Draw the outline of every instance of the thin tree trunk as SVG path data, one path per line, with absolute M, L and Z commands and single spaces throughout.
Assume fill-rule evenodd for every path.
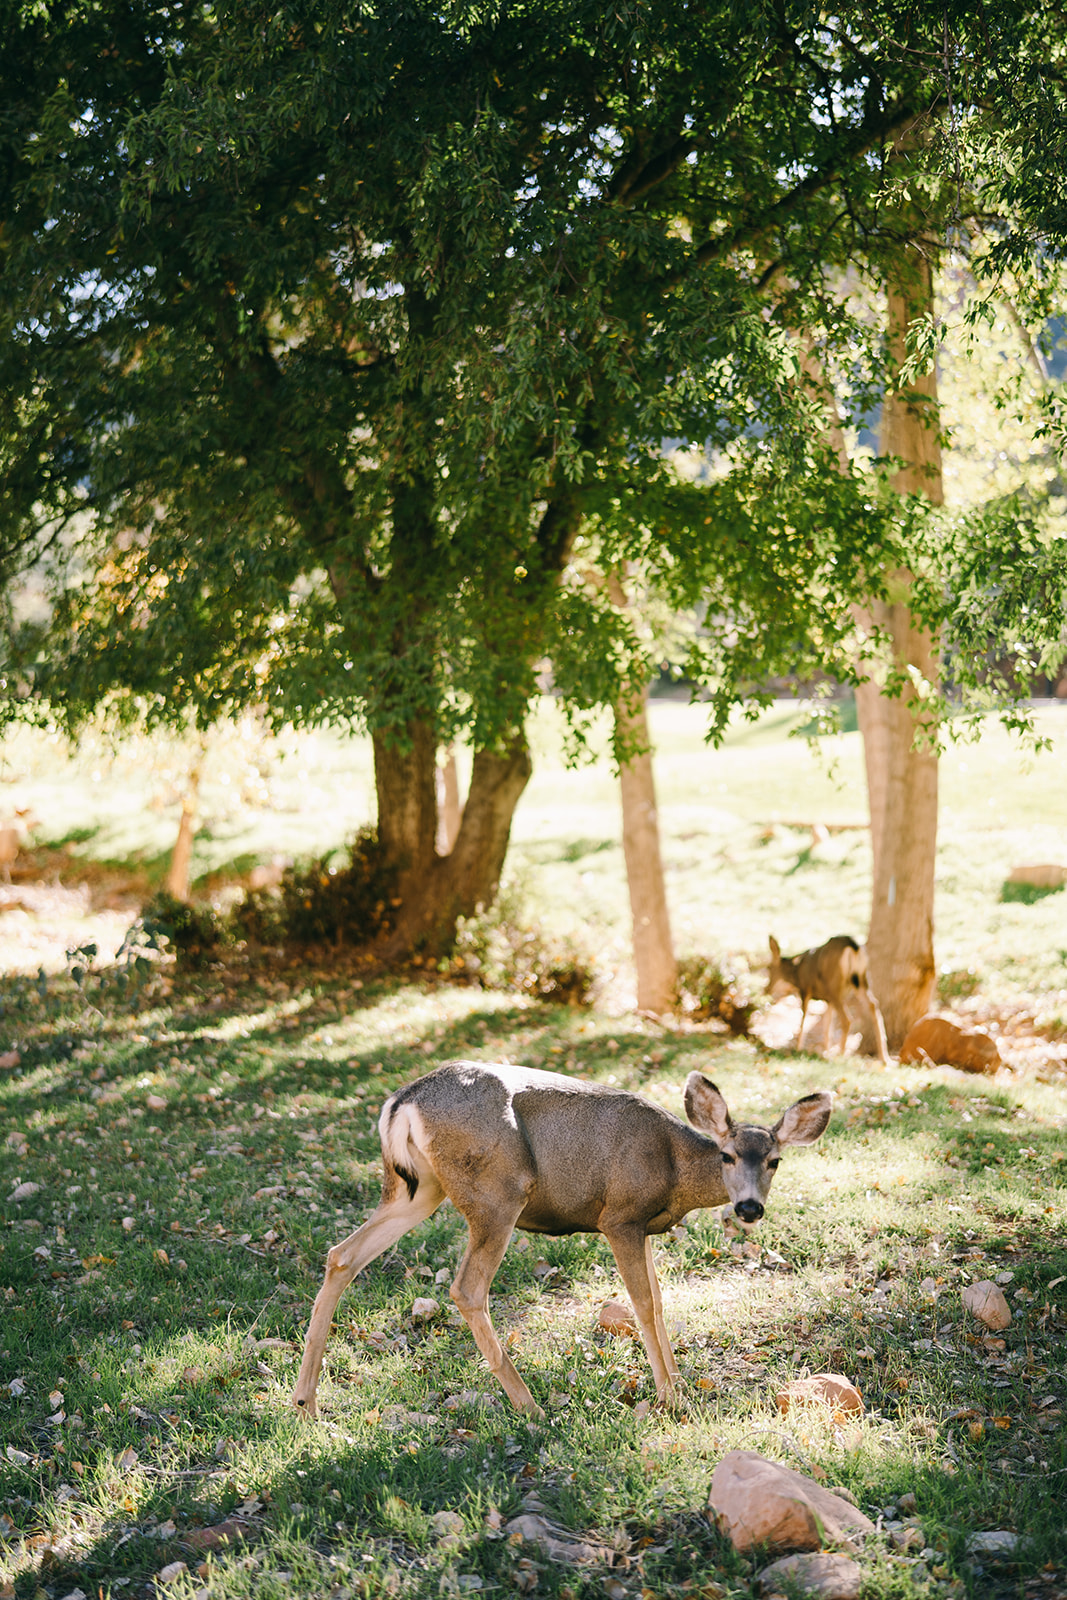
M 934 686 L 939 678 L 938 639 L 917 623 L 908 606 L 909 574 L 890 574 L 891 601 L 875 603 L 869 612 L 872 625 L 883 630 L 889 641 L 894 672 L 908 672 L 910 680 L 899 698 L 875 693 L 873 684 L 858 699 L 870 792 L 873 863 L 872 915 L 867 944 L 871 986 L 882 1007 L 890 1049 L 898 1050 L 911 1024 L 930 1007 L 935 977 L 933 938 L 934 882 L 938 808 L 938 761 L 929 739 L 935 731 L 911 675 Z M 943 501 L 936 376 L 933 371 L 914 380 L 909 390 L 888 390 L 883 407 L 880 453 L 900 458 L 903 464 L 890 481 L 898 493 L 923 494 L 937 505 Z M 906 334 L 910 323 L 933 310 L 932 270 L 929 260 L 914 247 L 898 255 L 888 286 L 888 351 L 893 371 L 906 360 Z
M 163 886 L 167 893 L 182 901 L 188 901 L 190 894 L 190 877 L 192 850 L 196 831 L 201 770 L 201 764 L 199 760 L 190 771 L 182 799 L 178 832 Z
M 445 760 L 436 767 L 438 824 L 437 829 L 437 853 L 445 857 L 452 852 L 458 835 L 462 817 L 462 805 L 460 799 L 457 767 L 453 747 L 449 746 L 445 753 Z
M 647 711 L 648 686 L 622 694 L 614 706 L 617 748 L 635 753 L 619 763 L 624 850 L 633 928 L 632 940 L 637 982 L 637 1009 L 657 1014 L 670 1010 L 676 1002 L 677 969 L 672 940 L 663 869 Z M 612 605 L 624 610 L 629 602 L 618 576 L 612 572 L 607 580 Z

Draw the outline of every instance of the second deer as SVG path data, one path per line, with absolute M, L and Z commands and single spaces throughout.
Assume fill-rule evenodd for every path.
M 770 935 L 771 960 L 768 981 L 769 993 L 784 986 L 797 991 L 801 1000 L 801 1019 L 795 1047 L 800 1048 L 809 1004 L 813 1000 L 825 1002 L 828 1008 L 826 1044 L 828 1050 L 832 1039 L 832 1018 L 838 1019 L 842 1035 L 841 1050 L 846 1052 L 849 1034 L 848 1001 L 855 1000 L 869 1022 L 879 1059 L 887 1065 L 888 1057 L 884 1024 L 878 1004 L 868 985 L 866 950 L 850 936 L 840 935 L 795 957 L 783 957 L 777 940 Z
M 493 1373 L 515 1406 L 536 1416 L 542 1413 L 495 1333 L 488 1310 L 488 1292 L 514 1228 L 549 1235 L 599 1231 L 609 1242 L 633 1305 L 661 1404 L 672 1400 L 679 1374 L 668 1336 L 649 1237 L 669 1231 L 692 1209 L 730 1204 L 745 1228 L 759 1221 L 783 1146 L 813 1144 L 831 1117 L 832 1095 L 810 1094 L 789 1107 L 771 1128 L 734 1122 L 718 1089 L 697 1071 L 688 1075 L 684 1105 L 692 1126 L 636 1094 L 533 1069 L 455 1060 L 398 1091 L 384 1103 L 379 1122 L 384 1168 L 381 1202 L 364 1225 L 328 1253 L 325 1279 L 313 1307 L 293 1402 L 306 1415 L 315 1416 L 318 1379 L 333 1314 L 345 1288 L 361 1270 L 450 1198 L 467 1223 L 469 1240 L 450 1292 Z

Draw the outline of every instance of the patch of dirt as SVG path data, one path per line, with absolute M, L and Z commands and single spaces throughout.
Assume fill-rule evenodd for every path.
M 112 960 L 127 930 L 152 892 L 146 878 L 96 863 L 80 861 L 66 850 L 44 850 L 22 853 L 9 885 L 0 885 L 0 971 L 20 973 L 65 971 L 67 950 L 95 942 L 101 962 Z

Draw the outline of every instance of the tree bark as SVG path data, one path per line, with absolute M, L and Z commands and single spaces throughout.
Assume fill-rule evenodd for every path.
M 648 687 L 623 693 L 614 706 L 617 748 L 634 753 L 619 763 L 624 852 L 632 919 L 632 946 L 636 972 L 638 1009 L 656 1014 L 671 1010 L 676 1001 L 677 969 L 672 940 L 663 869 L 647 711 Z M 609 573 L 608 590 L 613 606 L 625 610 L 629 600 L 616 573 Z
M 533 770 L 525 740 L 520 731 L 503 750 L 480 749 L 474 755 L 469 793 L 453 848 L 446 857 L 436 853 L 435 747 L 424 724 L 419 737 L 404 748 L 376 734 L 374 744 L 376 784 L 379 806 L 379 836 L 390 858 L 400 866 L 398 919 L 378 947 L 384 956 L 393 957 L 413 951 L 429 955 L 444 954 L 453 944 L 457 919 L 493 904 L 507 850 L 514 811 Z
M 462 818 L 462 805 L 460 799 L 457 766 L 453 749 L 450 745 L 445 752 L 445 760 L 436 767 L 438 821 L 437 830 L 437 853 L 444 856 L 451 854 L 457 839 Z
M 192 850 L 196 831 L 201 767 L 199 760 L 190 771 L 181 803 L 181 812 L 177 836 L 163 886 L 167 893 L 182 901 L 188 901 L 190 894 L 190 877 Z
M 879 601 L 870 608 L 869 624 L 884 631 L 889 641 L 893 671 L 912 671 L 900 697 L 888 696 L 869 680 L 857 695 L 857 709 L 864 738 L 870 805 L 873 866 L 872 914 L 867 944 L 871 987 L 882 1007 L 889 1047 L 897 1051 L 912 1023 L 928 1010 L 934 991 L 934 879 L 938 808 L 938 761 L 929 741 L 936 730 L 916 684 L 936 685 L 939 677 L 938 640 L 913 617 L 908 604 L 909 574 L 890 574 L 891 601 Z M 914 379 L 908 390 L 888 389 L 883 406 L 880 451 L 903 462 L 890 481 L 898 493 L 923 494 L 937 505 L 943 499 L 936 372 Z M 909 324 L 934 308 L 931 262 L 914 247 L 899 253 L 887 285 L 889 359 L 897 371 L 906 359 L 906 335 Z

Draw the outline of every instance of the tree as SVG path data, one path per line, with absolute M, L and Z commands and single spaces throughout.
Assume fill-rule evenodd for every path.
M 447 944 L 456 916 L 491 900 L 529 767 L 523 721 L 545 659 L 576 723 L 591 705 L 613 705 L 634 672 L 626 620 L 572 575 L 593 547 L 600 567 L 645 558 L 680 604 L 709 608 L 692 665 L 712 687 L 715 726 L 773 670 L 834 662 L 849 636 L 848 606 L 899 553 L 896 531 L 859 486 L 823 470 L 783 322 L 765 314 L 768 264 L 785 263 L 797 288 L 792 308 L 843 353 L 864 331 L 818 289 L 816 269 L 869 246 L 884 153 L 900 130 L 945 100 L 939 12 L 923 6 L 902 22 L 847 9 L 830 27 L 801 6 L 741 15 L 733 5 L 530 2 L 508 7 L 317 4 L 156 7 L 147 0 L 9 2 L 3 63 L 0 450 L 3 558 L 51 561 L 58 592 L 48 631 L 16 640 L 17 689 L 74 719 L 104 702 L 133 717 L 210 720 L 264 702 L 274 719 L 361 721 L 374 741 L 380 848 L 402 872 L 396 948 Z M 462 731 L 474 749 L 470 790 L 452 852 L 436 853 L 436 753 Z M 665 438 L 710 450 L 730 470 L 681 484 L 664 460 Z

